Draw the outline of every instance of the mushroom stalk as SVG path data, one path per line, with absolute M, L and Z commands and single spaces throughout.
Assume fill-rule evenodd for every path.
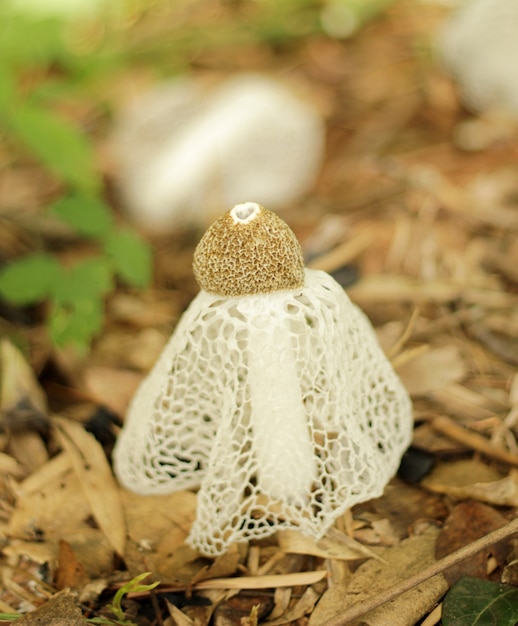
M 265 314 L 257 317 L 252 324 L 249 337 L 249 363 L 248 382 L 250 398 L 250 421 L 252 433 L 252 451 L 258 467 L 257 481 L 259 490 L 273 499 L 283 498 L 287 501 L 300 506 L 307 504 L 316 472 L 312 441 L 300 386 L 300 375 L 297 371 L 295 360 L 295 350 L 285 317 L 273 317 Z

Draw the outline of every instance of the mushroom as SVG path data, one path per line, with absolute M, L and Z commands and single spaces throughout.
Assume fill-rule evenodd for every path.
M 516 61 L 518 53 L 518 0 L 473 0 L 464 4 L 447 19 L 438 39 L 438 50 L 441 60 L 459 84 L 461 97 L 466 105 L 474 111 L 499 116 L 509 117 L 515 120 L 518 115 L 518 74 Z
M 286 83 L 266 76 L 245 72 L 215 83 L 200 78 L 184 78 L 162 83 L 143 93 L 123 107 L 116 122 L 111 144 L 116 186 L 122 200 L 122 208 L 146 230 L 163 233 L 208 226 L 220 212 L 221 203 L 230 206 L 244 197 L 256 197 L 272 208 L 281 209 L 305 193 L 313 184 L 321 166 L 325 139 L 325 125 L 318 111 L 309 100 L 292 91 Z
M 115 470 L 122 485 L 143 495 L 199 487 L 197 514 L 187 541 L 204 555 L 221 555 L 232 543 L 267 537 L 278 530 L 291 528 L 317 539 L 322 537 L 340 515 L 353 505 L 381 495 L 387 482 L 394 475 L 412 434 L 412 411 L 409 397 L 379 345 L 373 327 L 334 279 L 323 271 L 304 269 L 301 247 L 292 231 L 277 215 L 250 201 L 228 211 L 209 228 L 195 250 L 193 271 L 201 289 L 181 319 L 160 358 L 133 398 L 114 453 Z

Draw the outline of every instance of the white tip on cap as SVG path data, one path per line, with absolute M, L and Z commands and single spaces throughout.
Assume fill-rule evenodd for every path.
M 235 224 L 247 224 L 254 220 L 258 215 L 260 213 L 261 207 L 259 204 L 252 202 L 244 202 L 246 203 L 236 204 L 230 212 L 231 217 L 232 217 Z

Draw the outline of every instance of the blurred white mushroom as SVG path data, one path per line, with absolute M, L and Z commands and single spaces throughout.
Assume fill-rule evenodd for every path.
M 468 107 L 477 112 L 494 112 L 518 116 L 518 0 L 471 0 L 465 4 L 449 18 L 438 40 L 439 53 L 446 67 L 457 80 L 462 98 Z
M 321 271 L 304 269 L 300 245 L 291 230 L 278 216 L 253 202 L 235 206 L 210 227 L 195 250 L 194 273 L 202 289 L 182 318 L 161 357 L 133 399 L 114 453 L 115 470 L 122 485 L 140 493 L 165 493 L 179 489 L 199 487 L 197 513 L 188 541 L 203 554 L 212 555 L 223 553 L 231 543 L 269 536 L 280 529 L 295 528 L 318 540 L 351 505 L 379 496 L 395 472 L 412 435 L 412 411 L 409 397 L 380 348 L 370 322 L 329 275 Z
M 278 81 L 253 74 L 241 74 L 211 88 L 196 79 L 186 79 L 164 84 L 143 95 L 121 112 L 112 141 L 118 187 L 125 207 L 137 222 L 149 229 L 163 232 L 191 226 L 207 226 L 223 206 L 233 205 L 244 197 L 255 197 L 276 210 L 310 190 L 319 170 L 323 154 L 325 128 L 322 119 L 313 107 L 296 96 Z

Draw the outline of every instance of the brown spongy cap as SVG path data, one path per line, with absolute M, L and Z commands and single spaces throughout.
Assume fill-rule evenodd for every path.
M 221 217 L 208 229 L 195 250 L 193 266 L 195 278 L 202 289 L 210 293 L 227 297 L 235 297 L 297 289 L 304 284 L 304 265 L 301 247 L 294 234 L 284 221 L 274 213 L 255 203 L 247 202 L 236 206 Z

